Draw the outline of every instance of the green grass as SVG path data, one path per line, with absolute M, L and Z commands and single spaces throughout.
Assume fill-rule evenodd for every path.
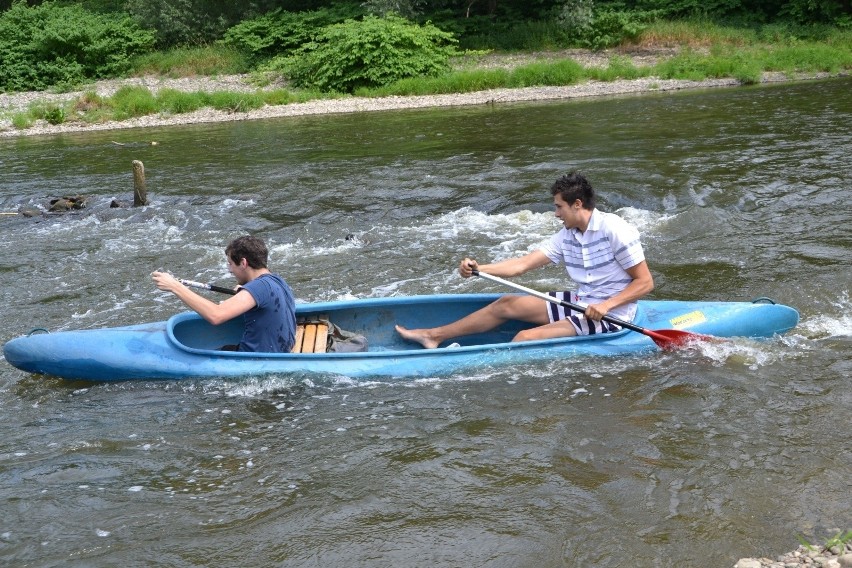
M 534 63 L 516 68 L 510 73 L 508 86 L 514 88 L 555 85 L 560 86 L 575 84 L 588 77 L 582 66 L 571 59 L 547 63 Z
M 226 75 L 248 73 L 250 69 L 246 58 L 237 51 L 233 49 L 219 45 L 187 48 L 178 48 L 164 52 L 158 52 L 135 58 L 132 62 L 131 76 L 153 75 L 173 78 L 199 76 L 209 76 Z
M 584 68 L 570 59 L 548 63 L 534 63 L 513 69 L 465 70 L 452 71 L 440 77 L 406 79 L 377 89 L 362 89 L 355 93 L 360 96 L 423 95 L 470 92 L 485 89 L 551 85 L 560 86 L 575 84 L 588 80 L 611 81 L 618 79 L 634 79 L 653 76 L 663 79 L 681 79 L 698 81 L 710 78 L 734 78 L 745 84 L 759 83 L 764 71 L 782 71 L 790 74 L 797 73 L 824 72 L 837 73 L 852 68 L 852 48 L 848 46 L 800 42 L 796 45 L 786 46 L 751 45 L 735 42 L 713 45 L 703 49 L 687 48 L 677 55 L 650 67 L 635 67 L 627 57 L 613 56 L 604 68 Z
M 163 89 L 158 94 L 158 102 L 161 112 L 172 114 L 179 114 L 190 113 L 205 107 L 205 103 L 204 97 L 198 93 L 192 93 L 184 92 L 172 89 Z
M 154 114 L 174 115 L 188 113 L 205 108 L 209 108 L 234 113 L 245 112 L 268 105 L 282 105 L 332 97 L 332 95 L 309 91 L 295 92 L 279 89 L 249 93 L 224 91 L 211 93 L 205 92 L 183 92 L 172 89 L 163 89 L 155 95 L 146 87 L 136 86 L 121 87 L 112 97 L 102 97 L 90 91 L 79 98 L 63 105 L 34 103 L 24 112 L 14 113 L 9 117 L 15 129 L 23 130 L 32 127 L 37 120 L 44 120 L 51 124 L 73 123 L 93 124 L 111 121 L 119 121 Z
M 20 130 L 24 130 L 30 128 L 33 124 L 33 118 L 27 113 L 19 113 L 12 114 L 11 121 L 12 125 L 15 129 Z
M 831 550 L 833 553 L 842 554 L 846 544 L 852 541 L 852 530 L 847 530 L 845 533 L 841 532 L 825 541 L 821 551 L 827 551 Z M 800 541 L 804 547 L 811 551 L 818 551 L 819 549 L 810 543 L 802 536 L 798 535 Z
M 762 69 L 759 63 L 755 60 L 753 51 L 741 48 L 737 49 L 729 49 L 713 48 L 708 56 L 689 50 L 684 52 L 668 60 L 658 64 L 654 68 L 654 75 L 664 79 L 685 79 L 699 81 L 708 78 L 735 78 L 746 84 L 759 82 L 762 74 Z
M 607 67 L 601 68 L 593 68 L 585 70 L 585 74 L 591 79 L 602 81 L 612 81 L 622 79 L 637 79 L 651 75 L 651 68 L 636 67 L 629 58 L 622 56 L 615 56 L 609 59 Z
M 768 71 L 781 71 L 790 74 L 797 72 L 822 72 L 837 73 L 843 70 L 848 70 L 852 65 L 852 51 L 842 49 L 828 45 L 813 44 L 801 46 L 785 46 L 774 49 L 764 49 L 761 58 L 762 67 Z
M 56 125 L 64 123 L 66 119 L 67 113 L 65 106 L 53 103 L 37 103 L 30 106 L 29 118 L 34 121 L 37 120 L 44 120 L 52 125 Z
M 695 19 L 697 20 L 658 21 L 649 23 L 647 27 L 639 36 L 635 45 L 647 47 L 657 46 L 697 48 L 708 47 L 714 45 L 744 45 L 754 43 L 755 35 L 752 30 L 721 26 L 711 21 Z
M 759 26 L 744 27 L 724 26 L 708 20 L 696 19 L 692 20 L 666 21 L 650 22 L 633 45 L 641 47 L 657 47 L 664 46 L 675 47 L 708 48 L 712 46 L 792 46 L 811 43 L 844 46 L 848 50 L 852 45 L 852 29 L 822 25 L 800 26 L 793 24 L 776 23 Z
M 357 89 L 354 94 L 363 97 L 410 96 L 470 92 L 498 88 L 507 85 L 511 73 L 504 69 L 484 69 L 482 70 L 468 70 L 453 72 L 437 77 L 422 77 L 403 79 L 383 87 Z
M 149 89 L 139 86 L 122 86 L 108 101 L 109 106 L 114 110 L 114 120 L 125 120 L 132 118 L 153 114 L 159 110 L 159 106 L 156 99 Z
M 244 112 L 260 108 L 266 104 L 262 94 L 252 93 L 218 92 L 207 95 L 208 105 L 214 109 L 233 113 Z

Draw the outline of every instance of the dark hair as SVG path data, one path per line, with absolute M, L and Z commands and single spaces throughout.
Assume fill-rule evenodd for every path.
M 595 193 L 591 185 L 583 175 L 574 170 L 556 180 L 551 189 L 551 195 L 556 196 L 558 193 L 566 203 L 572 204 L 579 199 L 582 203 L 583 209 L 592 210 L 595 208 Z
M 255 269 L 266 268 L 268 260 L 268 250 L 264 242 L 259 238 L 247 235 L 235 239 L 228 244 L 225 250 L 226 255 L 236 264 L 239 264 L 242 259 L 245 258 L 249 267 Z

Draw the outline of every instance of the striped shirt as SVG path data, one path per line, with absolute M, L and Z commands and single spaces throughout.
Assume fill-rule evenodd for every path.
M 642 262 L 645 258 L 638 231 L 623 219 L 615 214 L 601 212 L 595 209 L 592 213 L 586 232 L 564 228 L 540 245 L 540 249 L 553 263 L 564 263 L 570 278 L 578 284 L 577 303 L 584 305 L 602 302 L 616 295 L 625 289 L 633 280 L 626 270 Z M 636 302 L 614 308 L 610 313 L 613 317 L 630 320 L 635 316 Z

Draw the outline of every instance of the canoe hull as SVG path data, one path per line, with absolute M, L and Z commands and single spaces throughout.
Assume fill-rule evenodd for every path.
M 239 320 L 212 327 L 194 313 L 177 314 L 167 321 L 113 328 L 34 334 L 13 339 L 3 347 L 6 361 L 27 372 L 91 381 L 116 381 L 136 379 L 174 379 L 303 373 L 342 375 L 354 378 L 439 376 L 482 365 L 494 366 L 568 356 L 593 355 L 603 356 L 656 351 L 657 347 L 649 337 L 629 330 L 598 336 L 511 343 L 512 336 L 529 325 L 512 321 L 492 332 L 456 339 L 462 346 L 427 350 L 403 341 L 393 329 L 396 323 L 409 327 L 429 327 L 450 322 L 499 298 L 496 294 L 473 294 L 381 298 L 297 305 L 297 315 L 326 314 L 338 327 L 364 335 L 369 339 L 370 351 L 357 353 L 271 354 L 218 351 L 218 346 L 237 342 L 242 332 Z M 769 337 L 786 332 L 798 323 L 798 313 L 790 307 L 770 303 L 642 301 L 635 323 L 648 329 L 677 329 L 722 337 Z

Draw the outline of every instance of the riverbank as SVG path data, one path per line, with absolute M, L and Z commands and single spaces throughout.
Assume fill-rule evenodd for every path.
M 250 76 L 235 76 L 178 78 L 146 77 L 101 81 L 77 91 L 63 93 L 33 92 L 0 94 L 0 137 L 51 135 L 66 133 L 264 119 L 306 115 L 364 112 L 391 110 L 553 100 L 740 86 L 740 81 L 730 78 L 701 80 L 663 80 L 651 77 L 631 80 L 593 81 L 568 86 L 489 90 L 467 93 L 421 96 L 394 96 L 378 98 L 345 97 L 265 107 L 245 112 L 230 112 L 207 108 L 183 114 L 155 114 L 119 121 L 88 123 L 69 120 L 61 124 L 53 125 L 44 120 L 35 121 L 29 128 L 19 129 L 12 125 L 12 115 L 26 111 L 33 104 L 63 104 L 93 92 L 102 97 L 111 97 L 121 86 L 132 85 L 148 88 L 155 96 L 162 88 L 186 92 L 255 92 L 261 89 L 253 85 Z M 510 68 L 536 61 L 549 61 L 569 57 L 587 67 L 605 66 L 614 53 L 567 50 L 559 52 L 518 55 L 490 55 L 456 62 L 457 68 L 474 67 L 480 68 L 497 67 Z M 618 57 L 626 57 L 636 66 L 651 66 L 662 59 L 676 55 L 677 49 L 661 49 L 618 53 Z M 783 82 L 827 78 L 829 74 L 810 74 L 793 77 L 780 73 L 764 73 L 762 83 Z
M 738 561 L 733 568 L 852 568 L 852 541 L 826 549 L 817 546 L 810 549 L 804 546 L 800 546 L 794 551 L 778 557 L 774 560 L 767 558 L 745 558 Z

